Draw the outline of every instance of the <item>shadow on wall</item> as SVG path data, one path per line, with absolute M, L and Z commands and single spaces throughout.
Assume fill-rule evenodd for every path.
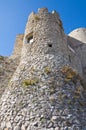
M 75 67 L 76 67 L 81 74 L 82 71 L 82 74 L 85 81 L 86 77 L 86 43 L 84 43 L 72 37 L 68 36 L 67 37 L 67 41 L 68 47 L 70 50 L 70 55 L 69 53 L 70 57 L 70 60 Z M 78 59 L 78 63 L 77 61 Z M 81 71 L 80 69 L 81 67 Z

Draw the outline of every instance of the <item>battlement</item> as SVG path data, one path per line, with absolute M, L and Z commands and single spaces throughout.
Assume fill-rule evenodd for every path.
M 47 8 L 40 8 L 39 10 L 38 8 L 38 13 L 35 13 L 33 12 L 29 15 L 28 20 L 26 26 L 25 32 L 25 36 L 27 36 L 29 33 L 34 32 L 35 29 L 33 29 L 37 27 L 35 26 L 39 23 L 42 23 L 40 24 L 45 23 L 45 27 L 47 23 L 53 22 L 57 24 L 56 26 L 58 26 L 58 30 L 63 30 L 63 26 L 58 13 L 55 11 L 53 11 L 50 13 Z
M 38 11 L 39 14 L 46 13 L 48 13 L 48 9 L 46 8 L 39 8 Z
M 52 14 L 56 16 L 57 14 L 57 18 L 61 19 L 60 18 L 59 13 L 54 10 L 51 12 L 49 12 L 47 8 L 39 8 L 37 13 L 33 12 L 30 14 L 28 18 L 30 19 L 30 18 L 34 16 L 32 15 L 45 15 L 49 14 L 47 15 L 51 14 L 52 16 Z

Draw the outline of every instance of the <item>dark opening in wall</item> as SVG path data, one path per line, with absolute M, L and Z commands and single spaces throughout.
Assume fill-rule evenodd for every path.
M 52 44 L 48 44 L 49 47 L 52 47 Z
M 86 67 L 83 67 L 83 72 L 86 76 Z
M 33 36 L 31 36 L 27 38 L 27 43 L 32 43 L 33 41 Z
M 69 60 L 71 63 L 71 56 L 69 54 Z

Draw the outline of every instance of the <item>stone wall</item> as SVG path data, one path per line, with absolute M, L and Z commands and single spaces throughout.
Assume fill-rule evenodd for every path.
M 68 43 L 74 50 L 76 54 L 80 60 L 81 61 L 82 71 L 84 79 L 85 81 L 86 77 L 86 70 L 85 72 L 86 66 L 86 29 L 84 28 L 80 28 L 78 29 L 77 29 L 71 32 L 68 37 L 69 40 Z M 80 68 L 79 70 L 81 70 Z
M 19 64 L 19 59 L 14 59 L 16 60 L 12 59 L 8 58 L 10 57 L 6 57 L 0 56 L 0 99 L 2 95 L 5 90 L 8 86 L 8 84 L 12 76 L 16 69 Z
M 20 34 L 16 36 L 16 40 L 15 41 L 13 53 L 12 52 L 11 58 L 18 58 L 19 57 L 20 59 L 21 53 L 21 52 L 23 44 L 23 40 L 24 34 Z
M 69 59 L 72 67 L 76 70 L 77 70 L 77 71 L 81 76 L 82 78 L 83 76 L 82 64 L 81 59 L 81 53 L 80 49 L 78 52 L 80 52 L 80 53 L 77 53 L 76 49 L 75 49 L 76 47 L 78 51 L 79 46 L 81 46 L 81 43 L 79 42 L 75 39 L 71 37 L 67 36 L 68 49 L 69 55 Z

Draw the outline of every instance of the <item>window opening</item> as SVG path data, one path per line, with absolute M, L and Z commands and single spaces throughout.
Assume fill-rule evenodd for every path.
M 27 38 L 27 43 L 31 43 L 29 44 L 33 43 L 33 36 Z
M 83 67 L 83 73 L 86 74 L 86 67 Z
M 49 47 L 52 47 L 52 44 L 48 44 Z

